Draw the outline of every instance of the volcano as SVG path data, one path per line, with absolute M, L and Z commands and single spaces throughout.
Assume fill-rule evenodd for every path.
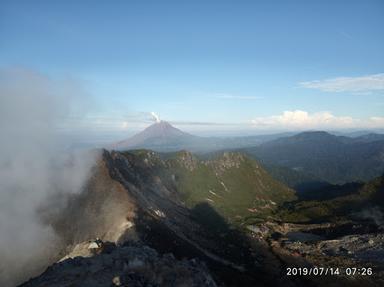
M 182 131 L 174 127 L 169 123 L 165 121 L 158 121 L 132 137 L 114 144 L 112 148 L 116 150 L 124 150 L 144 148 L 162 151 L 169 151 L 181 149 L 187 146 L 200 140 L 201 138 Z

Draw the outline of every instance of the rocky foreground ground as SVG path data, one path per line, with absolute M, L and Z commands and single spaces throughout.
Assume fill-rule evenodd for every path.
M 251 230 L 252 237 L 257 241 L 265 241 L 271 247 L 271 251 L 284 262 L 285 271 L 289 268 L 307 268 L 308 271 L 311 268 L 338 269 L 337 274 L 319 275 L 314 276 L 304 275 L 294 275 L 293 277 L 304 279 L 308 279 L 308 284 L 314 284 L 314 286 L 384 286 L 384 232 L 379 228 L 374 231 L 366 230 L 373 227 L 351 222 L 315 224 L 296 224 L 267 222 L 256 226 L 247 227 Z
M 103 286 L 122 286 L 139 287 L 150 286 L 154 287 L 159 286 L 200 286 L 213 287 L 217 286 L 212 278 L 203 262 L 195 259 L 189 260 L 178 260 L 171 254 L 160 255 L 153 249 L 147 246 L 137 245 L 130 245 L 117 247 L 114 243 L 104 243 L 98 248 L 93 248 L 94 242 L 85 242 L 74 246 L 72 251 L 58 262 L 49 267 L 42 275 L 20 286 L 26 287 L 45 286 L 67 287 L 72 286 L 94 287 Z

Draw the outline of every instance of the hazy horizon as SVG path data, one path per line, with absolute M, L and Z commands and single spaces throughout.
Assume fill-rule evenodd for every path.
M 384 129 L 350 129 L 330 130 L 314 129 L 292 130 L 234 130 L 230 131 L 226 130 L 221 131 L 217 130 L 200 131 L 192 129 L 184 128 L 187 126 L 174 124 L 170 122 L 171 125 L 183 131 L 195 136 L 204 137 L 215 137 L 219 138 L 238 137 L 265 136 L 270 135 L 289 136 L 304 132 L 323 131 L 335 135 L 352 137 L 371 133 L 384 134 Z M 143 131 L 145 129 L 155 123 L 149 123 L 137 129 L 129 131 L 98 132 L 88 133 L 85 134 L 81 132 L 77 133 L 71 132 L 58 132 L 58 136 L 63 142 L 61 143 L 63 147 L 81 146 L 82 145 L 92 147 L 105 147 L 108 145 L 124 140 L 128 139 Z

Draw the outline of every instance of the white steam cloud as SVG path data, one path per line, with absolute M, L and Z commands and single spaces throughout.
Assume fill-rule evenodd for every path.
M 53 260 L 52 255 L 59 245 L 60 240 L 49 226 L 45 226 L 40 222 L 36 212 L 47 197 L 59 192 L 75 193 L 79 191 L 87 179 L 95 157 L 89 154 L 69 155 L 58 150 L 59 143 L 56 131 L 56 126 L 77 107 L 75 101 L 82 93 L 76 84 L 70 81 L 54 81 L 34 71 L 19 69 L 0 70 L 0 221 L 0 286 L 14 286 L 38 274 Z
M 160 118 L 156 113 L 152 112 L 151 111 L 151 115 L 156 122 L 159 123 L 160 122 Z

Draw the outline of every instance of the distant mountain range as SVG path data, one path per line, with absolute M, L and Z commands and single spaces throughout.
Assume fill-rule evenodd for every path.
M 334 184 L 341 184 L 354 181 L 366 181 L 380 175 L 384 172 L 384 134 L 368 133 L 353 137 L 335 135 L 322 131 L 314 131 L 295 134 L 290 133 L 241 137 L 229 137 L 225 138 L 213 137 L 203 137 L 192 135 L 174 127 L 166 121 L 158 121 L 132 137 L 109 146 L 109 150 L 121 150 L 148 149 L 160 152 L 171 152 L 185 150 L 197 153 L 208 153 L 223 150 L 239 150 L 247 153 L 262 162 L 267 169 L 275 178 L 296 189 L 306 188 L 308 183 L 315 184 L 328 182 Z
M 182 150 L 186 150 L 194 152 L 203 153 L 221 150 L 249 147 L 257 145 L 270 140 L 276 139 L 282 136 L 292 135 L 294 133 L 286 133 L 266 135 L 249 136 L 239 137 L 202 137 L 189 134 L 176 128 L 166 121 L 158 121 L 132 137 L 122 141 L 113 144 L 106 148 L 110 149 L 119 150 L 148 149 L 160 152 L 170 152 Z
M 320 132 L 305 132 L 292 136 L 284 137 L 264 143 L 254 147 L 245 149 L 246 152 L 261 160 L 266 166 L 271 165 L 289 168 L 301 173 L 309 175 L 316 179 L 338 184 L 353 181 L 367 181 L 384 173 L 384 135 L 380 134 L 368 134 L 352 138 L 343 136 L 336 136 L 326 132 L 318 131 Z M 278 173 L 285 170 L 276 171 Z

